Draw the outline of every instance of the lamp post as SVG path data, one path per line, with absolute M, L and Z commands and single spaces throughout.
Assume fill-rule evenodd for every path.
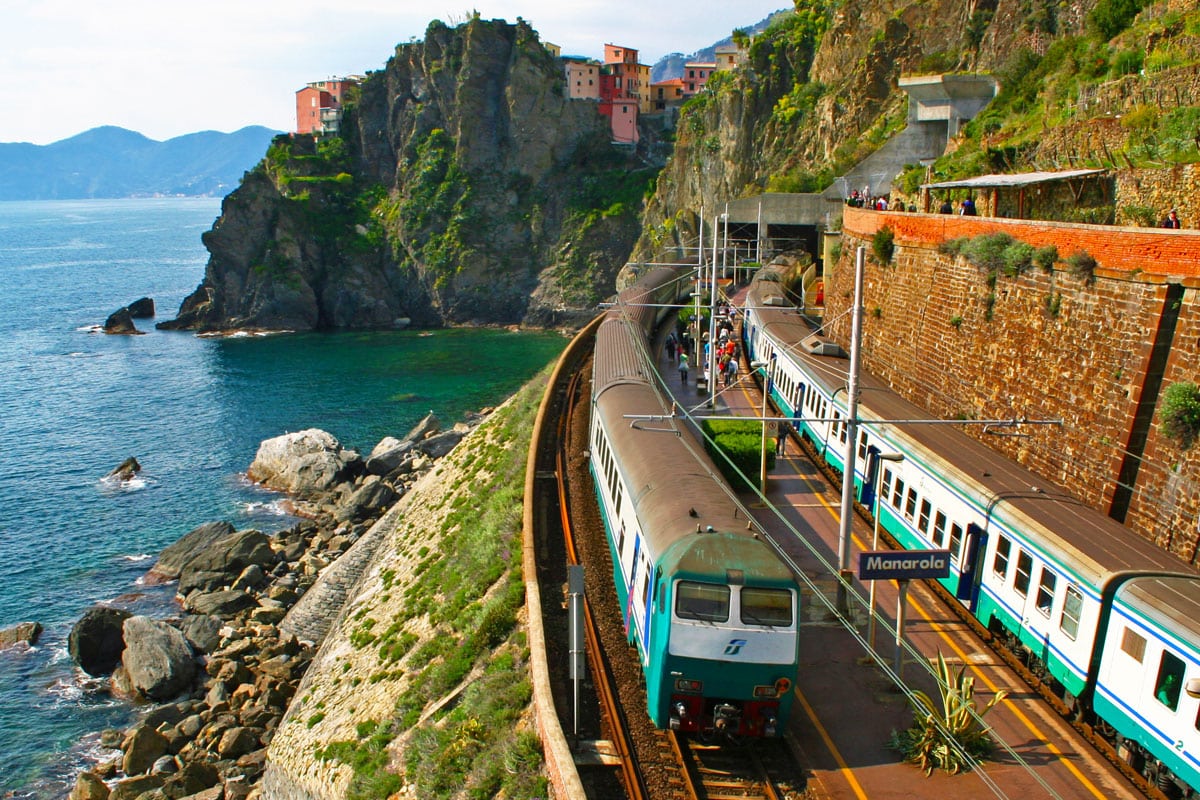
M 770 382 L 770 377 L 768 369 L 770 361 L 753 361 L 750 365 L 751 369 L 762 369 L 763 374 L 761 424 L 760 475 L 760 491 L 765 498 L 767 487 L 767 413 Z
M 878 548 L 880 510 L 882 501 L 880 494 L 881 481 L 883 468 L 880 462 L 887 462 L 898 463 L 904 460 L 903 454 L 874 452 L 876 477 L 875 496 L 874 529 L 872 545 L 872 551 Z M 876 595 L 876 581 L 871 579 L 870 584 L 869 606 L 870 610 L 868 637 L 869 648 L 874 652 L 875 643 L 876 617 L 875 605 Z

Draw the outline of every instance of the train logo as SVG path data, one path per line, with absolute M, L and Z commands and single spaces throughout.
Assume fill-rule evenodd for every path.
M 741 648 L 747 644 L 746 639 L 731 639 L 729 643 L 724 650 L 724 654 L 728 656 L 737 656 L 741 650 Z

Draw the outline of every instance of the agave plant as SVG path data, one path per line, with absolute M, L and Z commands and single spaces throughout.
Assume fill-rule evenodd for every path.
M 905 761 L 919 765 L 927 776 L 939 768 L 950 774 L 969 771 L 973 761 L 991 751 L 990 729 L 982 724 L 981 718 L 1006 696 L 1006 690 L 1001 690 L 981 709 L 977 709 L 973 696 L 975 679 L 967 675 L 965 665 L 953 671 L 938 652 L 938 679 L 941 702 L 940 711 L 928 695 L 919 691 L 912 692 L 914 720 L 909 729 L 892 734 L 888 746 L 902 753 Z

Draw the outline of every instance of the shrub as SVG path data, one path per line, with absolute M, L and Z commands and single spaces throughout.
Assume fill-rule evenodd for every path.
M 944 255 L 955 256 L 961 255 L 964 247 L 969 240 L 967 237 L 959 237 L 943 241 L 938 246 L 938 252 Z
M 1076 278 L 1090 283 L 1094 278 L 1094 271 L 1098 265 L 1094 257 L 1085 251 L 1081 250 L 1075 252 L 1068 256 L 1065 260 L 1071 275 Z
M 756 478 L 760 473 L 763 450 L 763 436 L 762 423 L 756 421 L 732 420 L 704 420 L 701 425 L 706 435 L 705 446 L 728 482 L 738 491 L 756 488 Z M 774 468 L 774 448 L 767 447 L 766 452 L 768 469 Z
M 1049 272 L 1053 269 L 1054 264 L 1058 261 L 1059 254 L 1056 246 L 1052 245 L 1046 245 L 1035 250 L 1033 254 L 1033 264 L 1044 271 Z
M 1004 256 L 1005 250 L 1016 241 L 1010 235 L 1002 233 L 985 234 L 972 238 L 962 247 L 961 254 L 971 263 L 977 267 L 991 273 L 1001 270 L 1005 264 Z
M 1191 382 L 1180 382 L 1168 386 L 1162 395 L 1159 411 L 1160 424 L 1164 435 L 1177 443 L 1181 450 L 1188 450 L 1200 434 L 1200 387 Z
M 1012 277 L 1017 277 L 1027 270 L 1032 264 L 1035 251 L 1032 245 L 1024 242 L 1016 241 L 1004 249 L 1002 256 L 1004 264 L 1003 270 L 1005 275 Z
M 894 241 L 894 233 L 890 227 L 884 226 L 875 233 L 872 239 L 872 252 L 879 263 L 885 265 L 891 263 L 894 253 L 895 246 Z

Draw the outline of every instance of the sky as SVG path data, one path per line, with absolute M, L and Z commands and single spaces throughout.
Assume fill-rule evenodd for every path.
M 52 143 L 101 125 L 117 125 L 159 140 L 205 130 L 230 132 L 252 124 L 286 131 L 294 127 L 295 92 L 310 81 L 382 69 L 397 44 L 420 40 L 432 18 L 456 25 L 477 10 L 483 19 L 527 20 L 544 40 L 560 45 L 564 54 L 602 57 L 605 42 L 640 50 L 640 61 L 649 65 L 671 52 L 691 54 L 791 4 L 788 0 L 660 0 L 650 3 L 621 0 L 479 0 L 461 5 L 405 0 L 346 0 L 339 4 L 307 0 L 115 0 L 4 0 L 4 45 L 0 49 L 0 73 L 6 77 L 8 103 L 0 122 L 0 142 Z

